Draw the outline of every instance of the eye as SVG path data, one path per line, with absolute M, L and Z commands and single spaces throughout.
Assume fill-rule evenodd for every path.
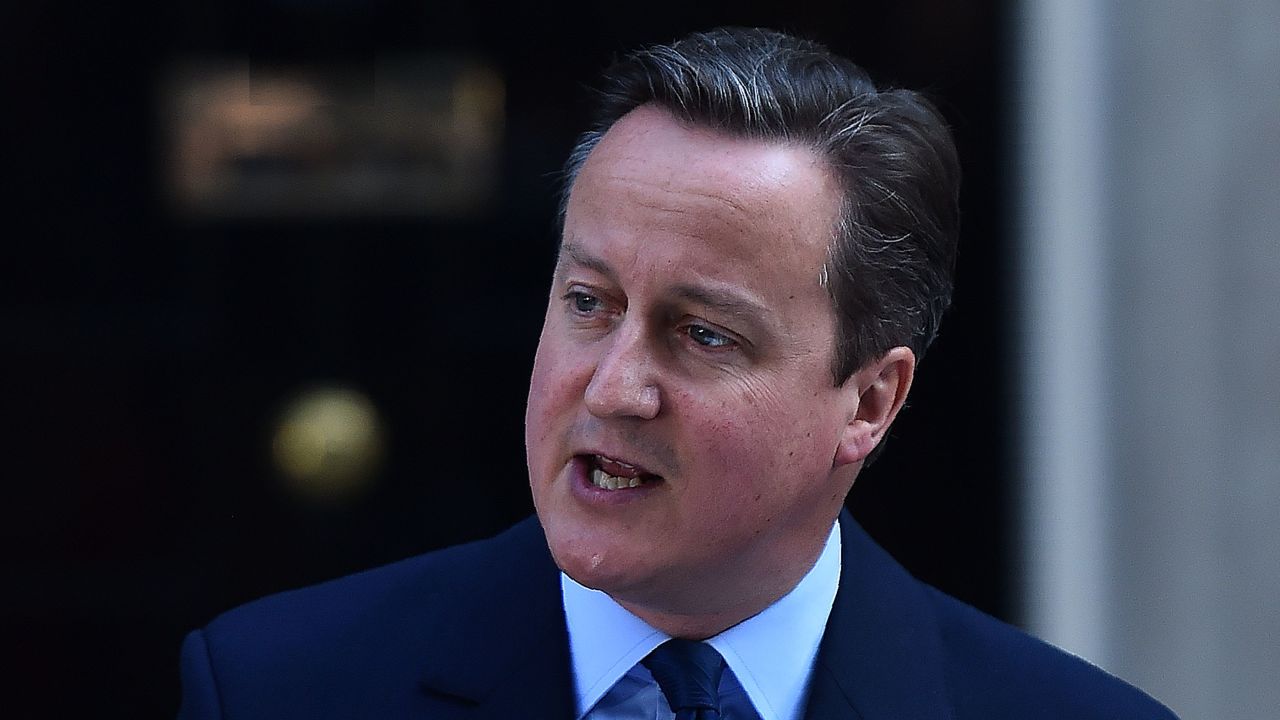
M 722 348 L 734 346 L 736 342 L 728 336 L 701 325 L 690 325 L 686 327 L 686 332 L 691 339 L 696 343 L 702 346 L 710 348 Z
M 603 305 L 602 299 L 580 290 L 570 290 L 564 297 L 574 311 L 580 314 L 589 315 L 601 309 Z

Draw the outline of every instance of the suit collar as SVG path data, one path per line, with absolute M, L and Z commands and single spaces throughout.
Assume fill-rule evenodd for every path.
M 455 586 L 438 588 L 428 609 L 440 619 L 425 657 L 422 687 L 427 693 L 471 708 L 470 718 L 573 717 L 574 705 L 566 625 L 561 600 L 559 576 L 536 518 L 530 518 L 490 541 L 459 548 L 462 571 L 453 580 Z M 947 720 L 952 717 L 948 706 L 938 628 L 926 589 L 879 547 L 845 511 L 841 515 L 842 563 L 841 580 L 815 666 L 805 717 L 814 720 L 849 717 L 865 720 Z
M 846 510 L 840 516 L 842 539 L 842 571 L 840 585 L 815 666 L 806 718 L 816 719 L 855 717 L 863 720 L 950 719 L 937 623 L 924 586 L 913 578 L 867 535 Z
M 427 693 L 473 708 L 472 717 L 572 717 L 573 703 L 567 634 L 560 596 L 558 569 L 552 560 L 536 518 L 529 518 L 493 540 L 461 547 L 464 570 L 455 580 L 457 586 L 439 588 L 435 597 L 439 623 L 424 669 L 422 687 Z

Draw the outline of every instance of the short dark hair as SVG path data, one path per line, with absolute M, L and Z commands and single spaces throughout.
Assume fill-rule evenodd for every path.
M 592 149 L 615 122 L 642 104 L 657 104 L 685 122 L 744 137 L 805 143 L 826 161 L 841 185 L 844 199 L 822 274 L 838 318 L 833 377 L 838 386 L 866 363 L 896 346 L 907 345 L 920 359 L 935 336 L 952 291 L 959 222 L 958 199 L 960 168 L 949 129 L 937 109 L 919 93 L 901 89 L 878 89 L 863 69 L 815 42 L 767 29 L 720 28 L 628 54 L 605 71 L 592 129 L 581 135 L 566 163 L 561 208 L 562 221 L 572 185 Z

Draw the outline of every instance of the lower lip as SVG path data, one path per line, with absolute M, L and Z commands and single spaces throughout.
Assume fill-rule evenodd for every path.
M 649 480 L 636 487 L 614 490 L 608 490 L 597 486 L 590 481 L 591 464 L 585 457 L 575 456 L 569 463 L 567 467 L 568 480 L 573 495 L 579 500 L 590 505 L 619 505 L 639 501 L 655 492 L 662 484 L 662 480 Z

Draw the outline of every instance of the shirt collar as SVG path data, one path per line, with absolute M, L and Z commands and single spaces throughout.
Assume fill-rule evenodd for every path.
M 790 592 L 755 616 L 706 641 L 720 652 L 763 720 L 799 720 L 813 666 L 838 587 L 840 571 L 840 524 L 835 523 L 816 563 Z M 605 592 L 589 589 L 561 573 L 561 586 L 568 630 L 579 719 L 594 706 L 623 676 L 669 636 L 653 628 L 616 603 Z

